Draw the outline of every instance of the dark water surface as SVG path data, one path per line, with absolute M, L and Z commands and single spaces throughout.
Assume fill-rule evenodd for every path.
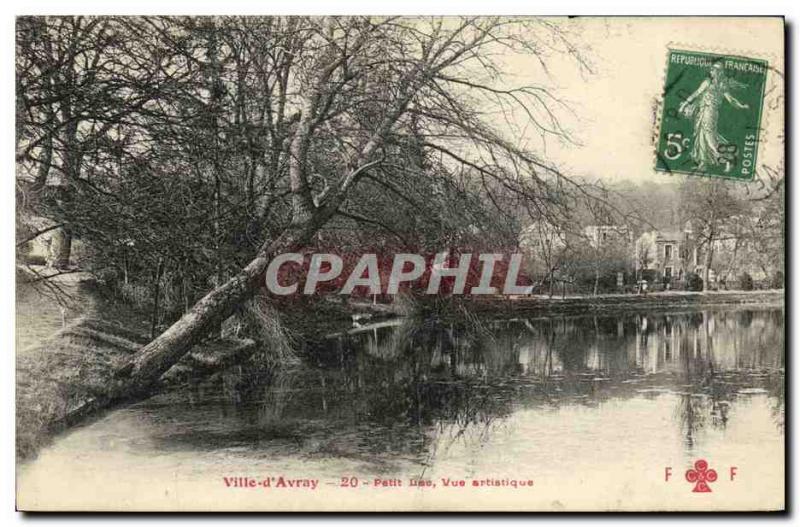
M 143 499 L 187 500 L 198 489 L 235 508 L 219 480 L 226 475 L 286 475 L 318 478 L 331 489 L 350 477 L 363 481 L 399 478 L 406 486 L 413 477 L 440 482 L 442 477 L 535 480 L 540 496 L 558 496 L 559 485 L 600 498 L 608 492 L 607 506 L 626 506 L 618 497 L 629 491 L 635 504 L 662 503 L 665 496 L 695 500 L 681 474 L 698 458 L 708 459 L 721 475 L 716 494 L 741 495 L 744 504 L 758 483 L 768 480 L 782 491 L 784 440 L 784 313 L 782 309 L 728 309 L 696 312 L 514 320 L 475 323 L 401 320 L 343 331 L 314 346 L 298 366 L 277 371 L 239 365 L 204 381 L 175 389 L 109 415 L 63 437 L 20 473 L 20 483 L 43 490 L 57 484 L 63 491 L 80 475 L 85 493 L 69 502 L 91 507 L 93 486 L 116 489 L 135 509 Z M 544 499 L 534 507 L 581 507 L 582 501 Z M 665 483 L 666 466 L 673 467 L 678 478 Z M 55 484 L 46 477 L 55 473 L 68 475 Z M 728 480 L 729 466 L 737 466 L 737 480 Z M 634 498 L 637 487 L 653 489 Z

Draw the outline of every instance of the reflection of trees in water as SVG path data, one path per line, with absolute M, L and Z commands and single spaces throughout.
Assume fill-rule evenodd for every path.
M 275 369 L 271 373 L 270 384 L 262 386 L 263 399 L 258 406 L 258 422 L 259 426 L 271 425 L 280 422 L 284 420 L 285 412 L 295 394 L 296 374 L 295 370 Z
M 772 403 L 771 411 L 773 420 L 780 431 L 783 433 L 785 424 L 785 379 L 783 376 L 769 389 L 770 400 Z
M 711 366 L 721 370 L 765 369 L 780 370 L 784 364 L 783 320 L 781 312 L 767 311 L 707 311 L 689 314 L 641 315 L 638 333 L 637 364 L 648 372 L 671 371 L 683 375 L 687 367 L 700 372 Z M 686 353 L 692 360 L 686 363 Z M 688 344 L 680 341 L 689 338 Z
M 339 338 L 340 352 L 357 364 L 344 377 L 359 371 L 369 371 L 373 381 L 392 387 L 384 402 L 376 394 L 366 398 L 381 410 L 373 412 L 391 421 L 400 416 L 424 426 L 438 421 L 473 423 L 497 414 L 508 404 L 491 406 L 487 401 L 505 401 L 501 387 L 512 378 L 542 381 L 524 391 L 538 399 L 576 395 L 634 392 L 638 385 L 618 382 L 642 373 L 674 375 L 668 379 L 655 378 L 651 381 L 685 386 L 689 393 L 704 397 L 685 397 L 681 419 L 690 434 L 706 422 L 723 428 L 728 420 L 728 403 L 737 389 L 754 380 L 747 378 L 746 368 L 779 368 L 783 365 L 782 312 L 729 311 L 673 314 L 533 319 L 488 322 L 478 325 L 463 321 L 426 322 L 408 321 L 395 328 L 387 327 Z M 597 390 L 598 380 L 608 380 L 605 390 Z M 485 383 L 490 396 L 484 397 L 481 382 Z M 771 376 L 757 380 L 769 383 Z M 701 422 L 700 413 L 708 417 Z
M 492 403 L 497 400 L 486 393 L 487 379 L 516 366 L 513 340 L 490 332 L 485 328 L 459 322 L 445 323 L 427 323 L 419 324 L 405 323 L 395 328 L 383 328 L 376 333 L 369 331 L 353 336 L 344 336 L 336 339 L 333 354 L 330 348 L 317 355 L 322 365 L 335 367 L 328 372 L 336 379 L 329 379 L 351 394 L 358 395 L 359 403 L 373 421 L 395 422 L 400 418 L 418 425 L 429 425 L 440 419 L 452 422 L 478 422 L 486 417 L 488 407 L 493 415 L 503 410 Z
M 764 312 L 734 311 L 730 312 L 704 312 L 696 316 L 681 318 L 678 328 L 680 367 L 677 371 L 679 382 L 686 387 L 680 397 L 676 415 L 682 429 L 687 447 L 692 448 L 696 443 L 698 433 L 709 424 L 715 428 L 723 428 L 727 425 L 729 409 L 741 388 L 764 388 L 776 402 L 773 416 L 777 426 L 782 430 L 783 410 L 780 402 L 783 398 L 783 367 L 784 361 L 783 312 L 768 311 Z
M 679 332 L 680 344 L 681 368 L 679 373 L 689 392 L 681 395 L 678 413 L 687 447 L 694 448 L 697 434 L 709 421 L 714 428 L 723 428 L 727 425 L 729 402 L 732 390 L 732 385 L 722 380 L 715 368 L 716 361 L 715 357 L 713 319 L 710 313 L 705 312 L 692 318 L 694 323 L 681 328 Z
M 256 426 L 267 427 L 283 421 L 285 412 L 294 394 L 296 370 L 267 367 L 248 367 L 237 365 L 221 373 L 219 377 L 220 398 L 227 403 L 223 408 L 227 408 L 244 416 Z M 213 389 L 216 383 L 200 385 L 197 389 L 204 390 Z M 255 402 L 258 410 L 254 415 L 250 410 Z
M 677 414 L 681 427 L 684 441 L 686 445 L 690 450 L 695 446 L 696 436 L 705 426 L 707 418 L 707 411 L 704 398 L 698 394 L 685 393 L 679 397 L 679 403 L 677 409 Z
M 221 385 L 224 397 L 250 426 L 270 428 L 292 420 L 339 431 L 350 430 L 347 441 L 331 451 L 359 449 L 435 456 L 434 445 L 444 448 L 456 441 L 483 443 L 515 408 L 540 405 L 593 404 L 605 398 L 638 396 L 641 389 L 660 385 L 680 394 L 675 414 L 687 446 L 694 446 L 703 427 L 726 427 L 729 407 L 740 387 L 764 387 L 775 401 L 775 423 L 783 425 L 783 316 L 781 312 L 710 312 L 509 320 L 478 323 L 470 320 L 435 321 L 407 320 L 378 324 L 339 335 L 310 348 L 307 359 L 318 367 L 286 370 L 247 367 L 229 370 Z

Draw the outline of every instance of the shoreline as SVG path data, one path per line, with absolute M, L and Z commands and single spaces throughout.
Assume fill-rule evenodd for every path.
M 513 318 L 519 316 L 542 318 L 554 316 L 580 316 L 658 311 L 663 312 L 674 312 L 713 308 L 785 308 L 785 291 L 777 290 L 695 292 L 677 291 L 650 293 L 646 295 L 620 294 L 589 296 L 574 296 L 565 298 L 541 296 L 513 296 L 447 297 L 448 302 L 437 304 L 433 302 L 427 303 L 423 297 L 413 308 L 392 304 L 349 303 L 341 309 L 328 312 L 325 318 L 308 318 L 308 327 L 317 329 L 352 319 L 355 327 L 410 317 L 427 318 L 453 318 L 468 313 L 474 316 L 497 318 Z
M 621 294 L 559 298 L 535 297 L 517 297 L 497 299 L 468 300 L 463 304 L 478 314 L 486 314 L 492 311 L 503 311 L 508 313 L 565 314 L 575 315 L 596 313 L 602 311 L 618 312 L 679 309 L 720 306 L 756 306 L 785 307 L 785 290 L 758 290 L 756 291 L 719 291 L 699 292 L 677 291 L 649 293 L 645 295 Z
M 354 318 L 365 315 L 374 320 L 416 315 L 435 315 L 449 312 L 459 307 L 464 308 L 475 314 L 483 315 L 524 314 L 532 313 L 537 315 L 588 314 L 606 310 L 617 312 L 652 310 L 666 310 L 721 306 L 758 306 L 785 307 L 785 292 L 782 288 L 774 290 L 689 292 L 685 291 L 654 292 L 646 295 L 626 294 L 615 294 L 591 296 L 549 297 L 543 295 L 527 296 L 480 296 L 446 297 L 452 304 L 444 307 L 443 311 L 425 309 L 433 305 L 421 297 L 417 305 L 418 311 L 393 304 L 372 304 L 364 302 L 350 303 L 340 312 L 344 317 L 348 315 Z

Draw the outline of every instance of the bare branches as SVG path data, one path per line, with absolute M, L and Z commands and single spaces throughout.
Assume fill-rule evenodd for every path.
M 97 265 L 150 284 L 146 269 L 164 261 L 164 290 L 181 287 L 183 310 L 210 283 L 217 284 L 289 228 L 313 234 L 338 215 L 358 222 L 349 235 L 357 238 L 359 226 L 377 226 L 395 238 L 439 240 L 494 238 L 513 244 L 524 222 L 541 218 L 553 224 L 569 225 L 571 209 L 578 201 L 603 197 L 594 188 L 561 172 L 527 141 L 536 135 L 571 140 L 562 119 L 570 107 L 535 81 L 517 87 L 507 80 L 508 56 L 519 54 L 546 75 L 549 60 L 567 60 L 580 69 L 587 66 L 559 23 L 525 18 L 477 17 L 446 18 L 358 17 L 99 17 L 24 19 L 18 29 L 18 70 L 23 88 L 18 106 L 24 118 L 17 151 L 24 178 L 50 181 L 64 175 L 63 197 L 45 208 L 55 222 L 69 226 L 75 236 L 90 243 Z

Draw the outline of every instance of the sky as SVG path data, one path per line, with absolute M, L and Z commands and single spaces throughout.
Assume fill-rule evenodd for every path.
M 544 144 L 536 134 L 529 133 L 527 139 L 532 147 L 554 162 L 566 173 L 603 181 L 624 180 L 639 182 L 649 179 L 660 181 L 686 177 L 655 172 L 655 121 L 666 68 L 667 51 L 670 47 L 766 59 L 774 69 L 768 76 L 762 123 L 764 129 L 759 154 L 759 164 L 777 165 L 783 158 L 783 21 L 779 18 L 574 18 L 560 21 L 570 34 L 570 39 L 582 51 L 590 66 L 589 72 L 562 56 L 554 56 L 548 63 L 549 74 L 545 74 L 534 59 L 528 56 L 515 56 L 508 59 L 511 83 L 544 85 L 561 100 L 565 101 L 573 113 L 561 111 L 562 121 L 577 144 L 569 144 L 550 138 Z

